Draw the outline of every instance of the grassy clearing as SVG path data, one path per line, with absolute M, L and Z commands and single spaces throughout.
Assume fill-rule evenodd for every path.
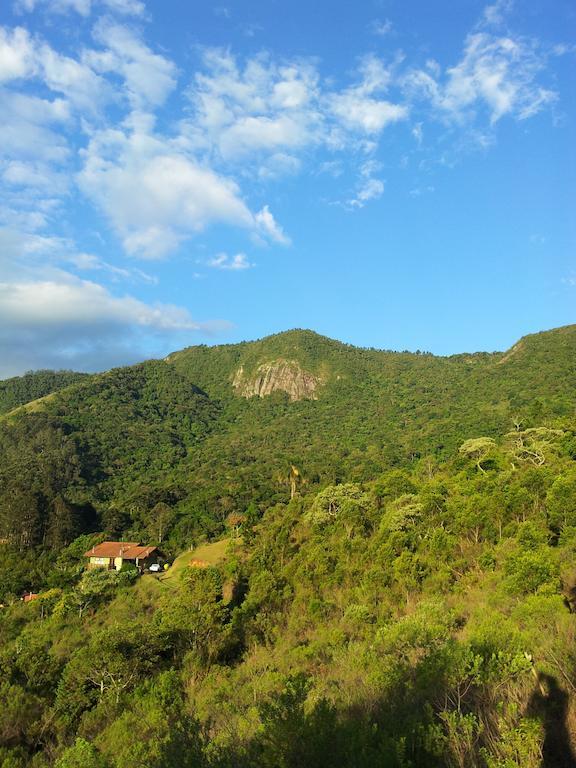
M 192 560 L 201 560 L 206 562 L 211 565 L 215 565 L 221 562 L 225 559 L 228 547 L 231 540 L 229 537 L 216 542 L 202 544 L 193 550 L 184 552 L 177 557 L 168 571 L 157 577 L 160 582 L 172 582 L 172 584 L 176 584 L 180 576 L 189 565 Z

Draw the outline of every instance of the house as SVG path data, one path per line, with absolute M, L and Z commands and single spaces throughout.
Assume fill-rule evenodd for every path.
M 84 557 L 88 558 L 88 569 L 103 568 L 110 570 L 120 570 L 125 562 L 133 563 L 142 571 L 148 569 L 153 563 L 158 563 L 161 558 L 161 554 L 155 546 L 143 546 L 136 542 L 127 542 L 107 541 L 94 546 L 88 551 L 84 553 Z
M 36 593 L 28 592 L 22 596 L 21 600 L 26 603 L 34 600 L 38 598 L 40 594 Z

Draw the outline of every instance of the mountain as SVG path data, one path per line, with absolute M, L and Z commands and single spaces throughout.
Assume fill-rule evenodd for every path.
M 285 474 L 295 465 L 310 492 L 344 478 L 362 481 L 394 466 L 405 466 L 427 453 L 446 458 L 467 438 L 502 434 L 519 424 L 529 428 L 574 414 L 576 325 L 521 338 L 508 352 L 465 354 L 446 357 L 355 348 L 302 329 L 290 331 L 252 342 L 211 347 L 195 346 L 170 355 L 165 359 L 93 375 L 35 373 L 5 383 L 5 403 L 11 398 L 22 405 L 1 417 L 0 450 L 4 459 L 0 472 L 0 537 L 19 536 L 30 542 L 44 540 L 51 526 L 51 507 L 58 496 L 84 508 L 91 507 L 102 520 L 122 510 L 116 527 L 141 529 L 141 519 L 160 501 L 174 507 L 178 542 L 192 530 L 216 531 L 229 512 L 242 512 L 250 502 L 257 505 L 284 500 L 290 488 Z M 20 515 L 13 510 L 15 497 L 34 510 L 35 530 L 22 533 Z M 26 393 L 51 395 L 25 403 Z
M 64 381 L 41 373 L 37 400 L 33 374 L 6 384 L 17 405 L 0 417 L 0 768 L 38 768 L 360 768 L 563 768 L 576 764 L 576 460 L 575 375 L 576 325 L 525 337 L 506 352 L 436 356 L 360 349 L 300 329 L 240 345 L 190 347 L 163 359 Z M 140 575 L 131 567 L 86 570 L 84 554 L 105 539 L 156 545 L 172 565 L 165 573 Z
M 0 415 L 16 408 L 22 405 L 51 394 L 85 378 L 87 374 L 65 371 L 40 370 L 26 373 L 25 375 L 0 381 Z

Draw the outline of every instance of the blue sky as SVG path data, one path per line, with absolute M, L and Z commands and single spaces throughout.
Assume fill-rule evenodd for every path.
M 5 0 L 0 15 L 0 377 L 42 367 L 97 370 L 155 356 L 192 344 L 232 342 L 302 326 L 351 343 L 390 349 L 428 350 L 438 354 L 507 348 L 523 334 L 574 322 L 576 301 L 575 128 L 574 70 L 576 9 L 570 0 L 458 0 L 307 0 L 243 0 L 185 3 L 168 0 Z

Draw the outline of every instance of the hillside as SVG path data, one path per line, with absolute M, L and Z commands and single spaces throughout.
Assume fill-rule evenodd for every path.
M 307 331 L 292 331 L 246 344 L 189 348 L 160 360 L 67 381 L 44 373 L 6 384 L 16 406 L 0 417 L 0 768 L 280 768 L 530 768 L 566 768 L 576 761 L 576 613 L 576 460 L 575 377 L 576 325 L 523 338 L 506 353 L 436 356 L 354 348 Z M 175 566 L 159 576 L 85 569 L 83 553 L 103 538 L 157 544 Z M 27 604 L 18 599 L 25 590 L 39 595 Z
M 137 577 L 134 571 L 82 571 L 82 554 L 100 535 L 85 535 L 50 552 L 37 546 L 26 570 L 39 596 L 27 605 L 8 596 L 0 615 L 0 701 L 0 757 L 2 768 L 181 768 L 332 768 L 462 768 L 562 768 L 573 765 L 576 741 L 575 574 L 576 534 L 576 440 L 574 430 L 540 427 L 466 442 L 443 463 L 431 455 L 363 481 L 327 485 L 318 493 L 300 487 L 288 503 L 269 503 L 260 517 L 251 506 L 239 523 L 242 535 L 182 553 L 166 575 Z M 4 547 L 2 584 L 10 583 L 24 555 Z M 206 560 L 205 567 L 189 568 L 191 558 Z M 155 507 L 155 524 L 167 510 Z
M 60 390 L 86 378 L 87 374 L 78 373 L 70 371 L 57 371 L 43 370 L 41 371 L 29 372 L 22 376 L 0 381 L 0 415 L 8 412 L 20 406 Z
M 193 347 L 158 360 L 74 380 L 73 384 L 4 416 L 0 429 L 0 537 L 32 544 L 47 540 L 68 541 L 71 535 L 89 529 L 98 519 L 113 531 L 144 536 L 153 507 L 162 502 L 170 508 L 173 546 L 183 546 L 191 534 L 218 532 L 229 512 L 242 513 L 250 503 L 262 510 L 267 504 L 288 499 L 290 466 L 297 466 L 304 493 L 344 479 L 364 480 L 395 466 L 407 466 L 426 453 L 440 459 L 450 455 L 468 437 L 503 434 L 517 424 L 527 427 L 553 423 L 574 415 L 576 325 L 523 338 L 508 353 L 459 355 L 448 358 L 354 348 L 307 331 L 292 331 L 249 343 L 211 347 Z

